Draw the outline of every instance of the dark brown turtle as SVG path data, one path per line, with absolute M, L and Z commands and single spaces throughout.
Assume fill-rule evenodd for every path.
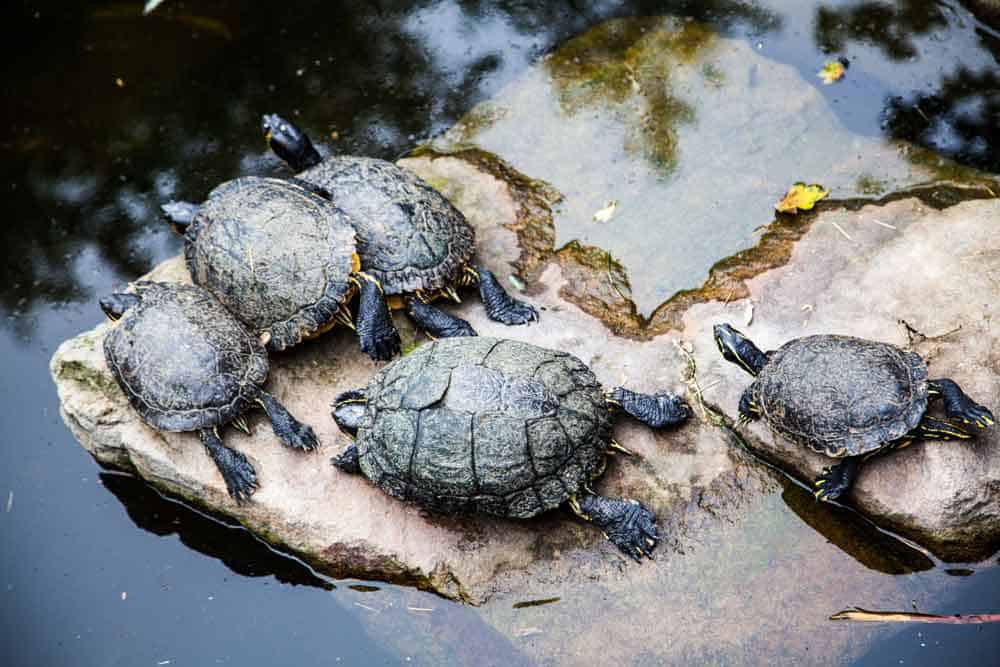
M 353 228 L 346 214 L 303 183 L 250 176 L 229 181 L 215 188 L 201 206 L 175 201 L 162 207 L 173 225 L 184 237 L 185 260 L 194 282 L 208 289 L 241 321 L 264 338 L 269 349 L 282 350 L 327 331 L 338 322 L 356 328 L 362 350 L 374 359 L 389 359 L 399 351 L 399 336 L 391 321 L 381 288 L 373 277 L 360 271 Z M 352 325 L 349 304 L 355 293 L 360 293 L 356 322 Z
M 161 431 L 196 431 L 222 475 L 231 496 L 239 502 L 248 498 L 258 485 L 255 470 L 241 453 L 224 445 L 217 429 L 231 422 L 240 425 L 243 413 L 256 406 L 265 409 L 275 434 L 283 444 L 294 449 L 313 450 L 319 443 L 312 429 L 296 420 L 277 400 L 262 388 L 270 369 L 265 347 L 208 292 L 197 286 L 138 281 L 133 292 L 116 293 L 102 299 L 101 306 L 110 319 L 118 321 L 104 339 L 104 351 L 109 369 L 134 409 L 148 424 Z
M 690 408 L 678 397 L 665 394 L 643 395 L 618 387 L 606 394 L 592 371 L 575 356 L 520 342 L 480 337 L 435 340 L 384 367 L 364 389 L 343 393 L 334 402 L 334 417 L 343 431 L 356 435 L 356 441 L 334 463 L 343 470 L 363 474 L 386 493 L 438 512 L 480 512 L 503 517 L 528 518 L 566 503 L 577 513 L 600 528 L 620 549 L 633 558 L 650 553 L 658 538 L 652 513 L 635 500 L 602 497 L 590 491 L 589 483 L 603 472 L 606 453 L 612 448 L 623 449 L 610 438 L 613 416 L 618 407 L 654 429 L 683 422 L 690 414 Z
M 991 411 L 973 401 L 950 379 L 929 380 L 927 365 L 919 355 L 886 343 L 839 335 L 814 335 L 791 340 L 775 351 L 764 353 L 728 323 L 714 326 L 714 338 L 723 356 L 757 378 L 743 393 L 739 406 L 740 419 L 744 422 L 763 417 L 779 435 L 829 457 L 844 459 L 817 478 L 815 495 L 821 500 L 833 500 L 848 490 L 856 476 L 859 464 L 877 453 L 904 447 L 917 438 L 950 440 L 972 438 L 972 433 L 955 422 L 984 428 L 995 423 Z M 942 398 L 948 421 L 927 415 L 928 400 L 937 397 Z
M 538 319 L 535 307 L 509 296 L 491 272 L 484 267 L 473 264 L 476 233 L 463 214 L 434 188 L 411 172 L 389 161 L 374 158 L 342 155 L 322 158 L 306 134 L 290 122 L 275 113 L 263 116 L 263 128 L 269 147 L 297 173 L 297 177 L 327 193 L 335 205 L 344 210 L 354 223 L 362 269 L 373 276 L 383 288 L 391 307 L 402 308 L 431 336 L 440 337 L 476 335 L 470 324 L 427 304 L 442 296 L 459 302 L 456 287 L 477 285 L 488 316 L 493 320 L 509 325 L 525 324 Z

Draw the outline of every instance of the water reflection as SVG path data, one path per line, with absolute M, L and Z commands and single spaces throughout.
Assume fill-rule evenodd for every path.
M 804 522 L 821 534 L 847 554 L 869 569 L 888 574 L 898 575 L 930 570 L 934 567 L 934 562 L 924 554 L 890 535 L 879 530 L 855 512 L 832 504 L 817 502 L 811 493 L 794 483 L 786 480 L 782 498 L 788 507 Z
M 121 502 L 132 521 L 140 528 L 160 536 L 177 535 L 181 542 L 191 549 L 221 561 L 235 573 L 248 577 L 272 576 L 279 582 L 295 585 L 312 586 L 331 591 L 335 588 L 333 584 L 317 576 L 307 567 L 298 561 L 275 552 L 240 526 L 230 526 L 208 517 L 178 502 L 167 500 L 142 481 L 129 475 L 118 473 L 100 473 L 102 485 Z
M 921 92 L 906 96 L 894 96 L 887 101 L 884 111 L 884 127 L 889 135 L 917 143 L 937 153 L 947 155 L 961 163 L 992 172 L 1000 172 L 1000 76 L 995 69 L 976 72 L 964 67 L 960 67 L 951 74 L 944 74 L 936 90 L 932 92 Z
M 836 8 L 823 5 L 817 8 L 814 26 L 815 42 L 826 53 L 834 54 L 842 52 L 850 41 L 858 41 L 877 46 L 890 60 L 899 61 L 918 56 L 919 51 L 914 41 L 916 37 L 950 26 L 944 3 L 921 0 L 899 0 L 895 3 L 885 2 L 863 2 Z

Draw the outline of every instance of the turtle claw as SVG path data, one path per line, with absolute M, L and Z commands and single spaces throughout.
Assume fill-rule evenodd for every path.
M 994 425 L 995 419 L 991 411 L 987 408 L 977 403 L 967 396 L 955 382 L 949 379 L 939 379 L 930 381 L 931 388 L 943 398 L 945 410 L 948 417 L 952 419 L 959 419 L 966 424 L 974 424 L 979 428 L 986 428 Z
M 850 487 L 854 477 L 845 469 L 839 465 L 832 467 L 826 467 L 817 478 L 814 484 L 814 495 L 817 500 L 827 502 L 835 500 L 845 493 Z
M 655 525 L 656 519 L 652 512 L 636 500 L 621 498 L 605 498 L 600 496 L 590 495 L 579 500 L 579 506 L 583 514 L 601 529 L 607 539 L 613 543 L 625 554 L 637 562 L 641 562 L 643 556 L 652 559 L 652 555 L 660 537 Z
M 259 485 L 254 468 L 242 453 L 224 445 L 214 429 L 202 429 L 199 433 L 202 442 L 222 476 L 230 496 L 239 504 L 247 501 Z
M 488 315 L 493 320 L 508 325 L 521 325 L 536 321 L 539 317 L 538 312 L 533 306 L 510 296 L 503 288 L 493 274 L 485 268 L 476 266 L 474 270 L 477 276 L 479 283 L 480 294 Z
M 250 499 L 250 497 L 259 486 L 254 469 L 239 452 L 234 452 L 239 456 L 239 461 L 234 461 L 232 467 L 226 470 L 220 469 L 229 494 L 238 504 L 242 504 Z

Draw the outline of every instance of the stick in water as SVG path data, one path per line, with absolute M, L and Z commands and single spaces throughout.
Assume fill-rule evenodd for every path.
M 855 607 L 831 615 L 830 620 L 846 620 L 864 622 L 907 622 L 957 624 L 975 624 L 995 622 L 1000 622 L 1000 614 L 983 614 L 955 615 L 947 616 L 931 614 L 900 612 L 872 611 Z

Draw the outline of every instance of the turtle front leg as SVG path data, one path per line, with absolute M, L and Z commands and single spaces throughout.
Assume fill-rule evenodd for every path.
M 606 397 L 609 402 L 619 407 L 631 416 L 652 428 L 657 429 L 678 424 L 686 420 L 692 413 L 691 409 L 681 397 L 663 392 L 651 395 L 634 392 L 622 387 L 616 387 L 606 393 Z
M 394 325 L 381 287 L 375 279 L 367 274 L 359 272 L 352 275 L 352 279 L 360 289 L 359 304 L 355 324 L 362 351 L 369 355 L 374 360 L 387 360 L 399 353 L 401 344 L 399 335 Z
M 273 432 L 283 444 L 290 448 L 306 451 L 310 451 L 316 448 L 319 442 L 312 428 L 294 418 L 280 402 L 262 389 L 257 399 L 258 404 L 265 410 L 271 422 Z
M 247 500 L 258 487 L 255 470 L 242 453 L 224 445 L 216 429 L 200 429 L 198 433 L 202 442 L 221 474 L 226 484 L 229 495 L 240 505 Z
M 738 409 L 740 425 L 744 425 L 752 421 L 759 419 L 762 415 L 759 408 L 754 399 L 754 385 L 752 384 L 746 388 L 741 396 Z
M 467 321 L 449 314 L 416 298 L 407 297 L 405 301 L 407 314 L 420 328 L 433 338 L 441 338 L 471 336 L 479 335 Z
M 638 501 L 625 498 L 604 497 L 593 494 L 588 494 L 581 497 L 571 497 L 570 506 L 577 515 L 593 524 L 603 531 L 605 537 L 615 544 L 621 551 L 637 562 L 641 562 L 642 555 L 652 558 L 652 553 L 660 538 L 655 526 L 656 520 L 655 515 Z
M 466 270 L 474 273 L 475 280 L 478 284 L 481 297 L 488 316 L 493 320 L 508 325 L 519 325 L 538 320 L 538 312 L 533 306 L 510 296 L 491 272 L 482 266 L 476 266 Z
M 351 474 L 360 474 L 361 470 L 359 460 L 359 453 L 355 444 L 352 444 L 339 455 L 331 459 L 331 463 L 336 467 L 345 472 Z
M 844 494 L 852 485 L 856 477 L 862 456 L 846 457 L 839 463 L 833 466 L 825 468 L 823 472 L 815 481 L 815 490 L 814 494 L 817 499 L 823 501 L 832 501 Z
M 993 414 L 990 410 L 974 401 L 953 381 L 949 379 L 937 379 L 928 381 L 931 396 L 938 396 L 942 398 L 947 416 L 954 419 L 960 419 L 965 424 L 974 424 L 981 429 L 994 425 L 995 421 Z

